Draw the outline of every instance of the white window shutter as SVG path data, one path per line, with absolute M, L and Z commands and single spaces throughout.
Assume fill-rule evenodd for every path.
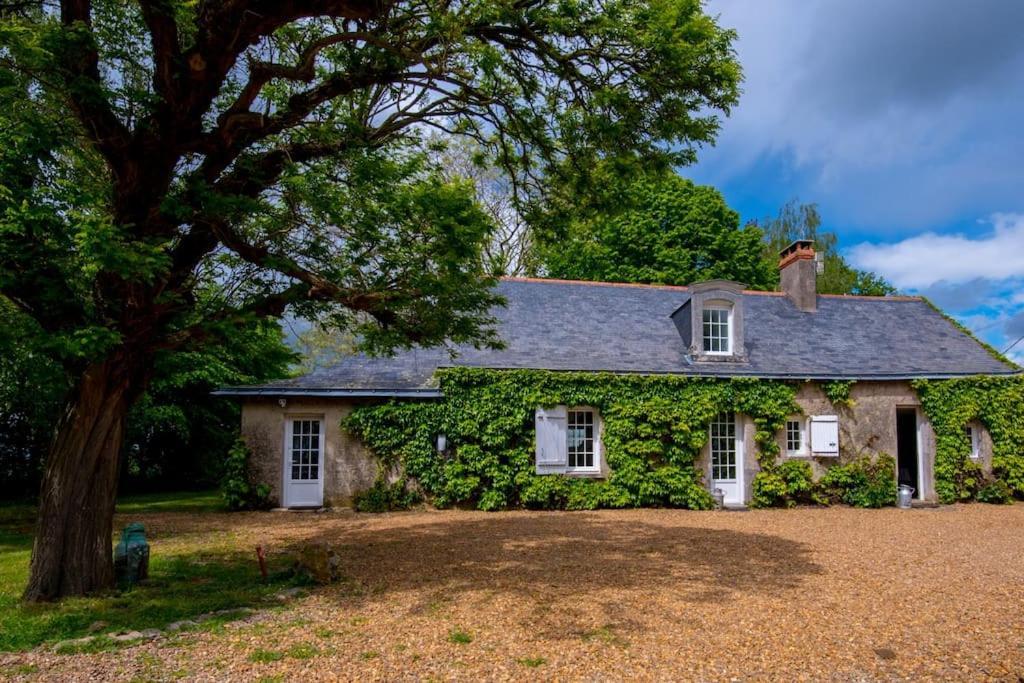
M 839 433 L 837 416 L 823 415 L 825 416 L 812 416 L 811 421 L 811 434 L 810 442 L 812 453 L 816 455 L 829 456 L 839 456 Z
M 567 408 L 563 406 L 556 406 L 551 408 L 537 408 L 535 415 L 536 439 L 536 470 L 537 474 L 565 473 L 567 466 Z

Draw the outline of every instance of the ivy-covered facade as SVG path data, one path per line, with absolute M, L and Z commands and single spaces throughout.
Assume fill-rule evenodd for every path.
M 1005 501 L 1024 496 L 1024 382 L 1017 367 L 987 349 L 926 302 L 912 297 L 830 297 L 814 294 L 814 257 L 811 245 L 797 242 L 781 259 L 783 292 L 748 292 L 735 282 L 714 281 L 685 288 L 505 279 L 498 288 L 507 304 L 494 312 L 504 349 L 415 350 L 389 359 L 354 356 L 318 373 L 277 384 L 223 390 L 243 401 L 242 434 L 248 448 L 251 484 L 269 487 L 271 502 L 284 507 L 355 506 L 367 510 L 399 509 L 421 499 L 438 507 L 580 509 L 649 506 L 695 508 L 843 503 L 871 507 L 895 503 L 898 485 L 909 486 L 919 502 Z

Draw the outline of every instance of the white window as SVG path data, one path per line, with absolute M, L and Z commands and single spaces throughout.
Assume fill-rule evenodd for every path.
M 291 481 L 297 481 L 318 480 L 320 463 L 320 421 L 315 419 L 294 419 L 291 424 L 290 464 L 291 468 Z
M 980 430 L 974 425 L 967 425 L 965 428 L 965 434 L 970 444 L 970 459 L 980 459 Z
M 787 420 L 786 425 L 786 454 L 792 456 L 806 455 L 806 430 L 804 419 L 795 418 Z
M 712 474 L 712 481 L 736 481 L 737 475 L 736 426 L 734 413 L 719 413 L 710 424 L 710 447 Z
M 589 409 L 568 410 L 567 429 L 567 467 L 569 471 L 594 471 L 598 470 L 596 419 L 594 411 Z
M 600 419 L 596 410 L 589 408 L 570 408 L 563 405 L 547 408 L 537 408 L 535 415 L 536 437 L 536 474 L 599 474 L 601 470 L 600 459 Z
M 714 355 L 726 355 L 731 354 L 732 345 L 731 340 L 731 325 L 732 311 L 731 307 L 721 306 L 705 306 L 703 310 L 703 347 L 704 353 Z

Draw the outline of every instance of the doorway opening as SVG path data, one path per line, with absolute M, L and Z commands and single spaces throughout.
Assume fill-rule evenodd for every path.
M 897 408 L 896 420 L 897 424 L 897 462 L 898 484 L 902 486 L 908 486 L 914 489 L 914 498 L 919 499 L 922 494 L 919 476 L 919 449 L 917 409 L 912 407 L 906 408 Z

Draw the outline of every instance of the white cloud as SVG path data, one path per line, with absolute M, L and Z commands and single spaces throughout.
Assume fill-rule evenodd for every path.
M 993 229 L 989 234 L 971 238 L 962 234 L 944 235 L 928 232 L 895 243 L 883 244 L 861 243 L 850 249 L 847 255 L 856 266 L 883 275 L 901 289 L 922 289 L 942 282 L 956 284 L 976 279 L 1001 280 L 1024 276 L 1024 214 L 996 214 L 991 217 Z

